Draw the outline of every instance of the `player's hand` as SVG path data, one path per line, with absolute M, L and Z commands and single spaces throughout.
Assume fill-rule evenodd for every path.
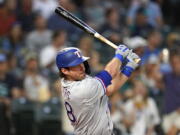
M 140 59 L 140 58 L 137 54 L 132 52 L 133 51 L 130 51 L 126 59 L 127 59 L 128 62 L 127 62 L 126 66 L 128 66 L 132 68 L 133 68 L 134 71 L 139 65 L 140 64 L 135 61 L 136 59 Z
M 120 45 L 119 45 L 115 53 L 115 57 L 117 58 L 122 62 L 123 62 L 129 53 L 130 49 L 124 45 L 122 44 Z
M 129 53 L 126 59 L 127 59 L 127 63 L 123 68 L 121 72 L 128 77 L 130 77 L 130 76 L 135 69 L 139 66 L 139 62 L 138 64 L 135 60 L 137 59 L 141 59 L 140 58 L 137 54 L 132 52 L 133 51 L 129 51 Z

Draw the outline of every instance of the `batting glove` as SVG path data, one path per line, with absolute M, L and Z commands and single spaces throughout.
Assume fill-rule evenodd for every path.
M 132 52 L 133 51 L 130 51 L 126 59 L 127 59 L 127 63 L 123 68 L 121 72 L 122 73 L 128 77 L 130 77 L 130 76 L 135 69 L 139 66 L 139 62 L 138 64 L 135 60 L 137 59 L 141 59 L 140 58 L 137 54 Z
M 122 62 L 123 62 L 125 58 L 129 53 L 130 49 L 129 51 L 129 47 L 128 49 L 125 45 L 120 44 L 122 45 L 119 45 L 115 53 L 115 57 L 117 58 Z

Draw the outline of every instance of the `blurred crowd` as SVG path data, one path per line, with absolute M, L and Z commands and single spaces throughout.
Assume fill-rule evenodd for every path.
M 91 37 L 81 30 L 54 13 L 55 9 L 59 4 L 89 25 L 104 36 L 116 44 L 125 44 L 140 56 L 142 59 L 140 66 L 132 75 L 127 83 L 116 93 L 110 97 L 109 105 L 116 135 L 180 135 L 180 19 L 178 16 L 180 13 L 180 0 L 0 0 L 0 135 L 59 135 L 63 134 L 68 135 L 73 135 L 73 130 L 65 113 L 64 107 L 61 100 L 59 74 L 55 64 L 56 53 L 62 48 L 72 46 L 80 48 L 85 56 L 92 57 L 89 61 L 91 68 L 92 75 L 94 75 L 103 69 L 105 65 L 114 55 L 114 50 Z

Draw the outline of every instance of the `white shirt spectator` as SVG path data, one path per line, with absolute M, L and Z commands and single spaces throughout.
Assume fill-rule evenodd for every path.
M 49 44 L 50 44 L 51 40 L 52 32 L 50 30 L 46 30 L 42 32 L 36 31 L 36 30 L 31 32 L 27 35 L 26 42 L 27 48 L 31 50 L 32 51 L 37 51 L 35 52 L 39 53 L 41 49 L 45 47 Z
M 55 9 L 58 5 L 57 1 L 53 0 L 34 0 L 33 3 L 33 11 L 37 12 L 41 12 L 40 13 L 44 18 L 48 19 L 52 13 L 53 13 Z
M 58 70 L 57 67 L 56 68 L 54 61 L 55 63 L 55 57 L 56 59 L 57 52 L 63 48 L 65 47 L 63 46 L 62 46 L 58 49 L 53 46 L 53 45 L 49 45 L 43 49 L 40 53 L 40 65 L 41 67 L 45 67 L 49 65 L 50 64 L 54 64 L 55 71 L 56 70 Z
M 127 116 L 134 116 L 134 122 L 131 128 L 131 134 L 134 135 L 145 135 L 146 133 L 147 128 L 152 127 L 160 123 L 160 116 L 159 118 L 157 107 L 154 100 L 152 98 L 148 98 L 147 101 L 146 106 L 143 107 L 145 108 L 139 109 L 138 110 L 135 106 L 135 103 L 133 99 L 131 99 L 128 101 L 126 103 L 124 107 L 125 111 L 125 114 L 127 114 Z
M 27 96 L 30 100 L 35 101 L 47 101 L 45 100 L 49 99 L 49 84 L 47 80 L 43 77 L 41 75 L 37 75 L 33 76 L 33 75 L 31 76 L 29 75 L 25 77 L 24 81 L 24 85 Z

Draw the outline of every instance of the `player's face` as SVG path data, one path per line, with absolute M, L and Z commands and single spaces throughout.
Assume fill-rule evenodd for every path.
M 83 63 L 76 66 L 72 67 L 71 68 L 70 66 L 67 72 L 66 73 L 68 81 L 69 80 L 78 81 L 84 79 L 86 74 L 85 72 L 85 68 Z

